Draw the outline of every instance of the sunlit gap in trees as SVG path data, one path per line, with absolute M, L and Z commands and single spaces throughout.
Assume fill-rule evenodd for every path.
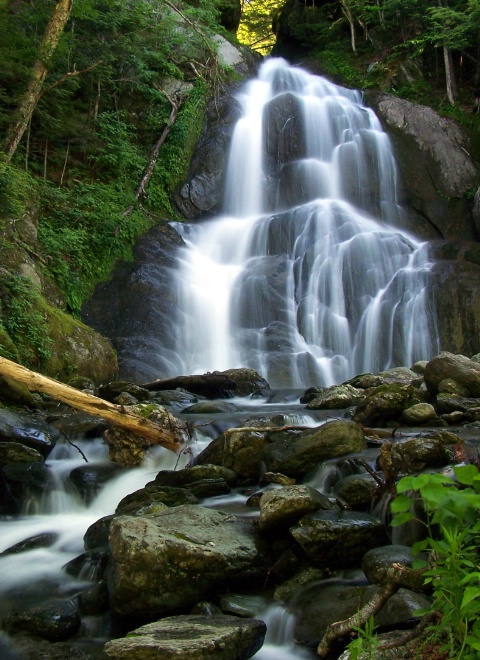
M 275 43 L 275 36 L 272 29 L 272 24 L 275 14 L 284 4 L 284 0 L 242 0 L 242 18 L 237 33 L 237 37 L 240 43 L 248 46 L 257 52 L 262 55 L 268 55 L 271 51 Z

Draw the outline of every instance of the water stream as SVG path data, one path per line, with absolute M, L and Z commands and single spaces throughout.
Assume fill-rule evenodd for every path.
M 188 245 L 180 254 L 177 279 L 176 372 L 186 374 L 240 367 L 255 368 L 274 387 L 301 387 L 339 383 L 361 372 L 375 372 L 429 358 L 438 350 L 432 330 L 433 314 L 425 291 L 430 267 L 424 245 L 399 227 L 407 222 L 396 199 L 397 171 L 390 142 L 373 111 L 363 105 L 360 92 L 339 87 L 277 58 L 264 62 L 257 79 L 248 83 L 239 97 L 243 113 L 234 130 L 226 175 L 225 212 L 221 217 L 192 225 L 175 225 Z

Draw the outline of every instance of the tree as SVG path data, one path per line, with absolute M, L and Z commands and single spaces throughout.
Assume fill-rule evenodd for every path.
M 15 113 L 16 119 L 9 129 L 4 145 L 7 161 L 11 160 L 27 128 L 28 124 L 42 94 L 43 84 L 48 71 L 48 65 L 56 49 L 62 34 L 70 16 L 74 0 L 58 0 L 46 27 L 38 52 L 38 56 L 34 63 L 31 73 L 31 78 Z
M 244 44 L 263 55 L 269 54 L 275 43 L 275 36 L 272 30 L 273 13 L 284 4 L 284 0 L 242 0 L 242 16 L 240 25 L 236 35 L 239 41 Z

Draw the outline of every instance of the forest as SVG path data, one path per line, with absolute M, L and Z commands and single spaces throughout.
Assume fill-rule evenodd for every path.
M 214 37 L 218 33 L 236 45 L 245 44 L 263 56 L 273 53 L 304 64 L 342 84 L 362 89 L 377 88 L 429 105 L 461 122 L 479 143 L 478 91 L 480 83 L 480 0 L 243 0 L 239 2 L 224 0 L 56 0 L 3 0 L 0 4 L 0 136 L 3 152 L 0 158 L 0 222 L 11 221 L 27 213 L 34 216 L 38 234 L 38 261 L 45 277 L 60 293 L 64 310 L 76 316 L 97 283 L 107 278 L 118 259 L 129 259 L 136 239 L 159 220 L 176 218 L 169 196 L 188 171 L 189 160 L 201 129 L 207 99 L 240 80 L 234 70 L 219 65 Z M 24 327 L 37 326 L 43 314 L 26 320 L 20 300 L 36 298 L 27 280 L 10 275 L 2 280 L 1 326 L 15 343 L 31 343 Z M 29 360 L 41 367 L 43 344 L 40 340 Z M 3 256 L 15 249 L 3 231 L 0 246 Z M 0 348 L 5 357 L 13 357 L 2 342 Z

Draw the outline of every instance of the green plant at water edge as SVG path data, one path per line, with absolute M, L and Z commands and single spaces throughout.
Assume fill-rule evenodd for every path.
M 378 640 L 375 631 L 374 619 L 373 616 L 369 618 L 364 627 L 360 626 L 354 628 L 354 632 L 357 634 L 357 638 L 352 641 L 348 646 L 348 649 L 350 660 L 374 660 L 378 657 L 377 653 L 378 645 Z
M 417 561 L 416 568 L 425 567 L 425 584 L 432 588 L 432 612 L 439 612 L 439 622 L 430 631 L 434 641 L 442 645 L 441 649 L 457 660 L 476 660 L 480 654 L 480 569 L 478 555 L 480 540 L 480 522 L 478 514 L 480 507 L 480 476 L 478 468 L 472 464 L 453 467 L 455 478 L 439 474 L 424 474 L 404 477 L 397 484 L 397 497 L 392 501 L 391 510 L 394 515 L 392 525 L 399 526 L 416 517 L 411 508 L 414 502 L 421 504 L 424 511 L 427 537 L 413 546 L 415 552 L 428 553 L 429 561 Z
M 42 309 L 43 302 L 40 296 L 28 279 L 13 275 L 5 284 L 5 292 L 2 296 L 2 304 L 3 316 L 1 326 L 15 346 L 23 364 L 29 367 L 37 368 L 45 363 L 51 355 L 52 341 L 48 333 L 46 316 Z M 10 359 L 14 357 L 8 347 L 3 351 L 3 343 L 0 347 L 0 354 Z

